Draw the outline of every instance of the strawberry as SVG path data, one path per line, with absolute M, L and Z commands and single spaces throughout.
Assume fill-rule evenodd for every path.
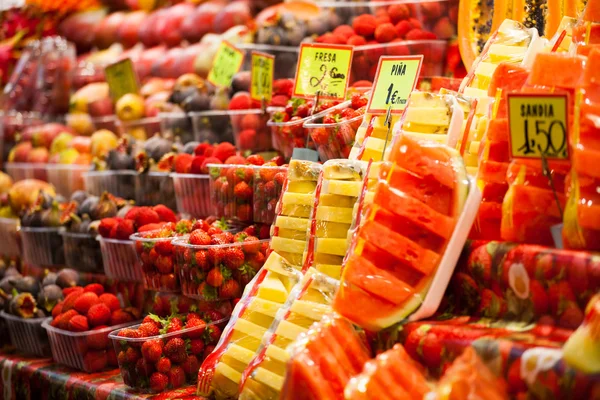
M 189 316 L 184 329 L 194 329 L 186 333 L 186 336 L 191 339 L 196 339 L 201 337 L 206 327 L 206 323 L 202 319 L 198 318 L 194 318 L 190 319 Z
M 193 156 L 189 154 L 185 153 L 180 153 L 175 156 L 174 163 L 174 171 L 177 173 L 184 173 L 182 174 L 190 173 Z
M 162 256 L 159 256 L 155 263 L 155 266 L 161 274 L 168 274 L 173 273 L 173 258 L 170 256 L 166 256 L 160 255 Z
M 323 127 L 318 127 L 313 129 L 312 128 L 311 135 L 312 138 L 315 143 L 316 144 L 321 146 L 326 145 L 329 143 L 330 136 L 329 129 L 327 129 Z
M 117 336 L 121 337 L 132 338 L 140 338 L 142 337 L 140 332 L 136 329 L 126 328 L 122 328 L 124 329 L 121 329 L 117 335 Z
M 194 355 L 199 356 L 204 352 L 205 346 L 204 341 L 201 339 L 194 339 L 190 341 L 190 350 L 189 348 L 190 353 Z
M 265 257 L 263 253 L 259 252 L 256 253 L 251 255 L 249 255 L 246 259 L 246 261 L 251 268 L 255 271 L 258 272 L 258 271 L 264 264 L 266 258 Z
M 222 236 L 226 242 L 227 243 L 229 244 L 234 242 L 234 236 L 231 232 L 225 231 L 222 234 Z
M 226 299 L 235 298 L 240 296 L 241 292 L 240 284 L 234 279 L 231 279 L 224 282 L 223 284 L 219 289 L 219 298 Z
M 221 160 L 220 159 L 213 156 L 209 157 L 206 157 L 201 167 L 201 173 L 204 174 L 209 174 L 209 170 L 208 165 L 211 164 L 223 164 Z
M 195 220 L 192 226 L 192 231 L 194 231 L 200 229 L 206 231 L 210 228 L 210 226 L 206 221 L 202 219 Z
M 265 162 L 264 158 L 260 155 L 256 155 L 251 155 L 246 158 L 246 162 L 253 165 L 260 166 L 264 165 L 266 163 Z
M 69 320 L 68 325 L 68 330 L 74 332 L 83 332 L 89 330 L 89 327 L 87 318 L 83 316 L 79 315 L 75 315 Z
M 156 339 L 154 340 L 149 340 L 143 343 L 141 350 L 144 358 L 153 363 L 159 361 L 162 355 L 163 351 L 163 343 L 161 339 Z
M 397 23 L 400 21 L 405 20 L 410 17 L 411 14 L 409 6 L 405 4 L 393 4 L 388 7 L 387 13 L 393 23 Z
M 164 373 L 168 373 L 171 367 L 171 361 L 166 357 L 162 357 L 156 364 L 156 370 L 159 372 Z
M 223 258 L 223 262 L 228 269 L 234 270 L 242 266 L 244 262 L 244 253 L 239 246 L 230 246 L 224 250 Z M 219 286 L 221 285 L 216 285 Z
M 389 22 L 383 23 L 378 25 L 375 31 L 375 39 L 380 43 L 388 43 L 397 37 L 397 32 L 393 24 Z
M 224 319 L 224 314 L 221 312 L 214 309 L 209 309 L 204 312 L 205 317 L 207 321 L 212 322 L 220 321 Z M 227 313 L 225 314 L 231 314 L 229 313 L 231 312 Z
M 107 332 L 101 332 L 94 334 L 92 332 L 102 330 L 108 328 L 106 325 L 100 325 L 93 328 L 91 332 L 87 335 L 85 337 L 86 342 L 87 346 L 91 349 L 100 350 L 109 349 L 110 343 Z
M 110 320 L 110 325 L 118 325 L 128 323 L 133 321 L 133 317 L 127 312 L 123 310 L 119 309 L 112 312 Z
M 169 377 L 165 374 L 160 372 L 156 372 L 151 375 L 150 380 L 150 388 L 154 393 L 162 392 L 166 389 L 169 383 Z
M 242 165 L 246 164 L 246 159 L 243 157 L 238 155 L 234 155 L 229 157 L 225 160 L 224 164 L 238 165 Z
M 229 243 L 228 238 L 224 235 L 222 231 L 219 232 L 211 235 L 211 240 L 210 244 L 213 245 L 224 245 Z
M 197 156 L 205 156 L 206 150 L 210 148 L 211 150 L 213 147 L 213 145 L 205 142 L 206 143 L 200 143 L 194 150 L 194 154 Z
M 179 331 L 183 329 L 183 324 L 180 318 L 176 317 L 175 317 L 169 320 L 168 326 L 166 332 L 169 333 L 175 332 Z
M 377 22 L 376 18 L 372 15 L 366 14 L 357 16 L 352 23 L 352 27 L 356 33 L 356 34 L 368 37 L 373 35 L 377 26 Z
M 169 380 L 172 388 L 178 388 L 182 386 L 185 382 L 186 380 L 186 376 L 184 371 L 182 367 L 178 366 L 172 366 L 170 371 L 169 374 Z M 187 360 L 187 355 L 186 358 Z
M 136 227 L 140 227 L 152 223 L 157 223 L 161 222 L 160 217 L 156 211 L 149 207 L 132 207 L 125 216 L 125 220 L 133 220 Z
M 279 172 L 273 177 L 273 181 L 277 183 L 278 185 L 283 186 L 284 183 L 286 178 L 286 173 L 284 172 Z
M 255 129 L 245 129 L 240 132 L 238 140 L 240 150 L 249 150 L 253 149 L 256 145 L 257 133 Z M 245 165 L 245 160 L 244 163 Z
M 104 304 L 109 308 L 111 312 L 121 308 L 120 302 L 118 298 L 113 294 L 109 293 L 105 293 L 100 295 L 98 299 L 100 303 Z
M 202 174 L 202 166 L 206 158 L 205 156 L 194 156 L 192 162 L 190 170 L 191 175 L 192 174 Z
M 150 231 L 159 230 L 163 227 L 164 223 L 160 222 L 162 223 L 155 223 L 147 224 L 143 226 L 138 228 L 137 232 L 140 233 L 148 232 Z
M 159 216 L 160 220 L 163 222 L 173 222 L 173 223 L 177 222 L 177 218 L 173 210 L 162 204 L 159 204 L 153 207 L 152 206 L 152 210 L 156 212 Z
M 208 251 L 206 250 L 199 250 L 194 253 L 194 259 L 197 266 L 199 268 L 203 271 L 208 271 L 212 266 L 209 262 L 208 255 Z
M 196 245 L 206 246 L 211 244 L 211 238 L 209 234 L 202 230 L 194 230 L 190 235 L 188 241 L 189 244 Z
M 180 338 L 171 338 L 167 343 L 164 348 L 164 352 L 166 356 L 170 358 L 172 362 L 180 363 L 184 361 L 187 357 L 186 351 L 185 344 L 184 340 Z
M 67 330 L 69 329 L 69 322 L 72 317 L 78 315 L 77 310 L 76 312 L 73 308 L 59 315 L 51 323 L 53 327 L 56 327 L 60 329 Z
M 217 299 L 217 290 L 206 282 L 202 282 L 199 286 L 198 288 L 198 292 L 202 297 L 204 300 L 208 301 L 212 301 Z
M 210 343 L 217 343 L 219 340 L 222 332 L 220 328 L 216 325 L 212 325 L 206 330 L 207 336 L 207 342 Z
M 334 29 L 332 33 L 339 36 L 343 37 L 346 40 L 355 34 L 354 30 L 351 26 L 347 25 L 339 25 Z
M 107 352 L 104 350 L 99 351 L 88 351 L 85 355 L 83 359 L 84 364 L 86 371 L 95 372 L 103 370 L 106 366 L 108 362 Z
M 104 292 L 104 288 L 101 284 L 97 283 L 91 283 L 93 284 L 89 284 L 84 287 L 84 292 L 92 292 L 96 294 L 98 296 L 102 295 Z
M 405 38 L 407 40 L 423 40 L 424 38 L 424 32 L 420 29 L 418 28 L 414 28 L 412 29 L 406 33 Z
M 252 218 L 252 207 L 248 204 L 240 204 L 237 209 L 237 218 L 241 221 L 250 221 Z
M 77 298 L 73 304 L 73 308 L 79 313 L 83 315 L 87 314 L 88 310 L 94 305 L 98 303 L 98 294 L 91 292 L 85 292 Z
M 63 305 L 63 303 L 62 301 L 55 305 L 55 306 L 52 310 L 52 317 L 55 319 L 61 314 Z
M 186 358 L 185 362 L 181 365 L 185 373 L 189 378 L 193 380 L 198 373 L 199 367 L 199 362 L 197 357 L 193 355 L 191 355 Z
M 435 333 L 426 334 L 421 343 L 421 348 L 424 364 L 431 368 L 438 368 L 441 364 L 444 348 L 440 340 Z
M 271 235 L 270 234 L 270 225 L 264 224 L 260 227 L 258 234 L 258 236 L 260 240 L 265 239 L 269 239 Z
M 159 328 L 157 324 L 153 322 L 145 322 L 140 325 L 139 330 L 143 336 L 144 337 L 151 337 L 156 336 L 160 334 L 160 332 Z
M 249 236 L 244 239 L 242 249 L 243 247 L 243 251 L 247 254 L 254 254 L 260 251 L 261 244 L 256 236 Z
M 98 227 L 98 233 L 104 238 L 108 238 L 111 236 L 111 232 L 118 224 L 118 223 L 123 219 L 119 218 L 114 217 L 116 218 L 104 218 L 100 221 L 100 225 Z
M 223 284 L 224 280 L 224 278 L 221 270 L 217 267 L 215 267 L 209 271 L 206 281 L 208 284 L 214 287 L 219 287 Z
M 105 325 L 110 321 L 111 317 L 111 312 L 109 307 L 103 303 L 99 303 L 94 305 L 90 307 L 87 313 L 87 317 L 91 326 L 94 327 L 98 326 Z
M 155 372 L 155 368 L 154 365 L 150 361 L 145 358 L 140 358 L 136 363 L 135 369 L 138 375 L 143 377 L 147 377 L 153 375 L 151 374 Z
M 70 295 L 72 293 L 76 292 L 80 294 L 84 291 L 82 287 L 78 286 L 73 286 L 75 287 L 69 287 L 65 288 L 62 290 L 63 296 L 66 300 L 66 297 Z
M 222 162 L 224 162 L 231 156 L 235 155 L 237 151 L 235 147 L 231 143 L 227 142 L 223 142 L 215 146 L 212 156 L 218 159 Z
M 119 240 L 128 240 L 131 235 L 135 233 L 135 223 L 133 220 L 123 219 L 116 227 L 115 238 Z
M 228 106 L 229 110 L 243 110 L 252 108 L 252 101 L 250 96 L 248 92 L 239 92 L 234 95 L 230 101 Z

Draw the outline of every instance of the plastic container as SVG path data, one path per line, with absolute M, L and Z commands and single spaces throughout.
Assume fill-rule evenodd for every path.
M 171 343 L 175 344 L 182 338 L 187 341 L 202 341 L 202 345 L 190 346 L 185 346 L 185 359 L 193 355 L 198 359 L 197 369 L 209 353 L 203 350 L 212 347 L 217 344 L 220 335 L 208 335 L 207 332 L 221 332 L 225 327 L 228 317 L 217 321 L 209 322 L 205 325 L 156 336 L 141 338 L 130 338 L 118 336 L 120 330 L 114 330 L 109 334 L 119 361 L 119 368 L 125 384 L 141 392 L 152 392 L 149 386 L 150 374 L 145 374 L 136 367 L 141 359 L 145 363 L 152 364 L 159 360 L 145 358 L 153 355 L 139 351 L 147 341 L 158 341 L 163 349 L 162 355 L 169 358 L 171 367 L 181 365 L 178 355 L 168 356 L 165 350 Z M 182 385 L 193 383 L 197 380 L 197 370 L 188 375 Z M 128 362 L 127 352 L 134 359 Z M 140 325 L 130 326 L 130 329 L 136 329 Z M 168 389 L 176 389 L 169 383 Z
M 210 175 L 183 174 L 175 173 L 170 176 L 172 176 L 175 193 L 175 197 L 177 205 L 177 211 L 182 214 L 188 215 L 193 218 L 204 218 L 210 215 L 212 211 L 212 206 L 210 200 Z
M 244 165 L 214 164 L 208 164 L 209 174 L 211 178 L 210 193 L 210 197 L 213 207 L 213 214 L 220 218 L 222 217 L 234 219 L 241 221 L 251 221 L 253 216 L 253 188 L 254 172 L 252 166 Z
M 22 163 L 8 162 L 5 166 L 6 171 L 9 176 L 16 182 L 17 181 L 28 179 L 36 179 L 48 182 L 48 177 L 45 163 Z
M 75 233 L 65 231 L 61 232 L 62 238 L 63 236 L 65 264 L 69 267 L 81 272 L 98 273 L 103 273 L 103 256 L 100 245 L 93 234 L 83 233 Z
M 276 122 L 269 120 L 267 124 L 271 129 L 271 137 L 273 148 L 279 151 L 287 159 L 291 159 L 294 147 L 306 147 L 311 149 L 315 149 L 315 146 L 312 140 L 307 140 L 308 136 L 308 131 L 303 128 L 304 123 L 308 121 L 310 117 L 298 120 L 286 122 Z
M 105 238 L 98 236 L 97 239 L 100 243 L 104 271 L 107 277 L 120 281 L 137 282 L 143 282 L 143 277 L 141 267 L 135 251 L 135 243 L 131 240 L 121 240 Z
M 281 194 L 283 188 L 283 184 L 287 175 L 287 167 L 267 166 L 258 166 L 254 168 L 253 221 L 256 223 L 272 224 L 274 220 L 277 203 Z
M 52 356 L 55 362 L 84 372 L 91 373 L 113 368 L 118 365 L 112 364 L 110 360 L 116 360 L 116 357 L 107 356 L 107 353 L 113 351 L 108 335 L 111 331 L 133 325 L 129 323 L 108 327 L 101 329 L 82 332 L 72 332 L 56 328 L 50 325 L 51 320 L 47 318 L 41 326 L 47 331 L 52 351 Z
M 273 55 L 275 56 L 274 73 L 274 79 L 290 78 L 294 78 L 299 55 L 299 46 L 277 46 L 262 44 L 243 43 L 236 46 L 240 49 L 245 51 L 246 53 L 242 70 L 247 71 L 251 71 L 251 55 L 252 51 L 257 51 Z
M 141 265 L 142 273 L 146 289 L 151 290 L 167 292 L 177 292 L 181 289 L 178 277 L 174 269 L 175 259 L 171 242 L 174 238 L 173 237 L 159 238 L 152 238 L 153 231 L 148 232 L 132 234 L 129 238 L 134 241 L 135 246 L 135 250 L 138 260 Z
M 194 132 L 191 117 L 185 113 L 160 113 L 159 115 L 161 126 L 161 131 L 164 136 L 173 140 L 178 137 L 182 143 L 187 143 L 194 140 Z
M 138 174 L 136 178 L 135 195 L 136 204 L 142 206 L 154 206 L 158 204 L 163 204 L 172 209 L 175 209 L 176 205 L 175 193 L 172 179 L 169 172 L 148 172 L 146 173 Z
M 158 133 L 161 133 L 161 119 L 158 117 L 152 117 L 150 118 L 145 118 L 133 121 L 117 121 L 117 128 L 119 129 L 121 136 L 129 135 L 130 136 L 137 140 L 146 140 Z
M 267 124 L 269 118 L 269 114 L 259 109 L 248 109 L 250 110 L 229 111 L 234 138 L 236 147 L 242 151 L 249 151 L 253 153 L 258 152 L 272 150 L 271 134 Z
M 63 248 L 63 238 L 61 234 L 64 228 L 43 228 L 21 227 L 20 232 L 22 243 L 22 255 L 25 262 L 41 267 L 63 266 L 65 263 L 65 256 Z
M 46 167 L 48 182 L 52 184 L 55 188 L 57 193 L 69 199 L 72 193 L 78 190 L 84 190 L 85 186 L 84 178 L 83 174 L 90 169 L 90 165 L 60 164 L 47 164 Z
M 194 140 L 200 142 L 207 142 L 213 144 L 224 142 L 234 142 L 232 122 L 228 111 L 203 111 L 201 112 L 191 112 L 189 115 L 192 121 L 194 136 Z
M 0 255 L 10 257 L 20 256 L 21 252 L 19 244 L 17 237 L 17 232 L 19 225 L 19 219 L 15 218 L 0 218 Z
M 135 199 L 136 191 L 136 182 L 137 172 L 130 170 L 120 170 L 118 171 L 89 171 L 84 173 L 85 189 L 91 195 L 101 196 L 106 191 L 118 197 L 121 197 L 125 199 Z
M 43 328 L 43 322 L 51 320 L 48 318 L 38 318 L 26 319 L 11 315 L 1 310 L 0 315 L 6 321 L 12 344 L 18 351 L 27 354 L 40 357 L 51 357 L 51 351 L 47 333 Z
M 220 245 L 196 245 L 188 244 L 188 237 L 183 237 L 173 241 L 175 256 L 175 269 L 180 281 L 183 294 L 186 296 L 203 300 L 221 300 L 239 298 L 246 286 L 264 264 L 266 257 L 262 245 L 270 240 L 261 240 L 252 245 L 239 242 Z M 218 275 L 224 279 L 214 281 L 213 274 Z

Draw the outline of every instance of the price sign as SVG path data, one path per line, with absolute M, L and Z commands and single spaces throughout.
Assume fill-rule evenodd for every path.
M 567 95 L 509 94 L 508 98 L 509 116 L 509 135 L 511 155 L 514 158 L 541 158 L 543 154 L 547 159 L 568 159 L 568 125 L 567 108 L 568 100 Z
M 139 93 L 139 83 L 137 75 L 130 59 L 126 57 L 126 59 L 116 62 L 105 67 L 105 79 L 108 84 L 112 100 L 115 102 L 124 95 L 130 93 Z
M 423 55 L 418 56 L 384 56 L 380 57 L 373 88 L 373 91 L 367 106 L 367 113 L 382 114 L 387 112 L 388 108 L 391 108 L 391 113 L 402 113 L 406 106 L 411 93 L 415 88 L 423 60 Z
M 272 88 L 274 72 L 274 63 L 275 57 L 271 55 L 253 51 L 251 61 L 251 89 L 250 93 L 253 100 L 262 101 L 263 99 L 267 102 L 271 101 L 272 93 Z
M 334 99 L 344 100 L 345 98 L 353 55 L 353 50 L 352 46 L 318 44 L 306 43 L 301 45 L 299 59 L 297 67 L 294 89 L 294 97 L 313 98 L 318 92 L 321 99 Z
M 208 75 L 207 80 L 216 86 L 221 87 L 226 87 L 230 86 L 234 76 L 241 68 L 244 58 L 244 52 L 238 49 L 230 43 L 226 41 L 222 41 L 213 60 L 213 65 Z

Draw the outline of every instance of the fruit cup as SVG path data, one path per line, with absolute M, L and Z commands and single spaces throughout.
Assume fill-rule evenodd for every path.
M 176 137 L 180 138 L 182 143 L 187 143 L 194 140 L 193 133 L 192 119 L 187 113 L 160 113 L 159 116 L 161 123 L 161 130 L 164 136 L 175 140 Z
M 229 111 L 233 132 L 236 147 L 242 151 L 250 151 L 251 153 L 272 150 L 271 135 L 267 123 L 270 115 L 259 109 L 250 109 L 248 110 L 241 110 Z
M 171 209 L 175 209 L 176 205 L 173 181 L 169 173 L 161 172 L 148 172 L 146 173 L 137 174 L 135 182 L 135 196 L 136 204 L 142 206 L 153 206 L 157 204 L 163 204 Z
M 48 182 L 48 176 L 46 170 L 46 163 L 25 163 L 9 162 L 5 164 L 5 168 L 7 173 L 15 182 L 18 181 L 28 179 L 36 179 Z
M 85 186 L 84 181 L 83 174 L 90 169 L 90 165 L 64 164 L 47 164 L 46 167 L 48 182 L 52 184 L 56 189 L 57 193 L 69 199 L 72 193 L 78 190 L 83 190 Z
M 64 254 L 66 266 L 81 272 L 99 273 L 103 273 L 103 256 L 100 245 L 96 239 L 94 234 L 86 233 L 75 233 L 63 231 L 61 233 L 64 245 Z
M 206 323 L 208 318 L 204 315 L 203 324 L 165 334 L 147 337 L 124 337 L 142 325 L 132 326 L 130 328 L 112 331 L 109 336 L 113 343 L 122 377 L 125 384 L 139 391 L 157 393 L 169 389 L 173 389 L 196 382 L 199 366 L 217 343 L 228 318 Z
M 96 239 L 100 242 L 104 271 L 107 277 L 120 281 L 137 282 L 144 282 L 141 266 L 136 254 L 134 240 L 123 240 L 104 238 L 100 236 Z
M 275 56 L 274 64 L 273 79 L 291 78 L 295 76 L 297 63 L 299 54 L 299 46 L 279 46 L 260 44 L 248 43 L 244 43 L 237 46 L 240 49 L 245 51 L 246 55 L 242 69 L 244 71 L 251 71 L 251 55 L 252 51 L 257 51 L 273 55 Z
M 363 118 L 362 114 L 351 119 L 327 124 L 322 123 L 323 118 L 312 118 L 304 123 L 304 128 L 308 130 L 310 136 L 315 145 L 318 152 L 320 160 L 324 162 L 330 159 L 347 159 L 354 143 L 357 129 L 361 125 Z
M 121 170 L 115 171 L 109 170 L 107 171 L 89 171 L 84 173 L 85 190 L 91 195 L 101 196 L 105 191 L 122 198 L 127 199 L 135 199 L 137 172 L 130 170 Z
M 172 176 L 175 193 L 175 197 L 177 204 L 177 212 L 188 215 L 193 218 L 204 218 L 210 215 L 212 211 L 212 207 L 210 201 L 210 175 L 183 174 L 175 173 Z
M 307 129 L 303 128 L 303 124 L 311 118 L 309 117 L 287 122 L 276 122 L 271 119 L 267 124 L 271 129 L 271 137 L 273 148 L 279 151 L 286 159 L 290 159 L 292 156 L 294 147 L 315 149 L 314 144 L 309 138 Z
M 82 332 L 72 332 L 56 328 L 50 325 L 51 319 L 46 319 L 42 325 L 48 335 L 52 352 L 52 357 L 55 362 L 75 369 L 89 373 L 101 371 L 107 369 L 111 369 L 117 366 L 116 358 L 108 336 L 111 331 L 132 325 L 129 323 Z
M 42 328 L 43 322 L 50 320 L 47 318 L 35 318 L 27 319 L 18 317 L 1 311 L 0 316 L 6 321 L 12 345 L 20 352 L 30 355 L 41 357 L 51 357 L 50 345 L 46 331 Z
M 275 217 L 275 209 L 280 196 L 287 173 L 287 167 L 265 166 L 258 166 L 254 168 L 254 178 L 253 221 L 256 223 L 272 224 Z
M 265 258 L 262 248 L 263 242 L 268 244 L 269 240 L 263 240 L 248 244 L 241 242 L 219 245 L 196 245 L 188 244 L 188 237 L 183 237 L 173 241 L 176 264 L 176 272 L 180 280 L 183 294 L 187 296 L 209 301 L 239 298 L 247 284 L 264 264 Z
M 213 205 L 213 213 L 218 217 L 222 217 L 234 219 L 241 221 L 251 221 L 252 217 L 253 203 L 253 188 L 254 172 L 252 166 L 242 165 L 216 164 L 208 164 L 210 179 L 211 177 L 210 194 L 210 198 Z
M 201 112 L 193 112 L 189 113 L 192 121 L 194 136 L 194 140 L 198 142 L 207 142 L 213 144 L 224 142 L 229 142 L 233 143 L 233 130 L 230 117 L 228 111 L 203 111 Z
M 0 255 L 9 257 L 20 256 L 21 253 L 17 237 L 17 232 L 19 225 L 19 219 L 15 218 L 0 218 Z
M 117 123 L 121 136 L 129 135 L 130 136 L 137 140 L 145 140 L 150 138 L 157 133 L 161 133 L 161 119 L 158 117 L 152 117 L 131 121 L 118 121 Z
M 136 253 L 141 266 L 146 289 L 167 292 L 178 292 L 180 288 L 178 277 L 174 272 L 175 259 L 171 242 L 174 237 L 163 237 L 159 238 L 153 237 L 158 231 L 151 231 L 147 232 L 132 234 L 130 239 L 134 241 Z
M 31 227 L 21 227 L 20 232 L 22 243 L 23 258 L 25 262 L 41 267 L 63 266 L 65 263 L 65 256 L 63 248 L 63 240 L 61 233 L 64 228 L 46 227 L 35 228 Z

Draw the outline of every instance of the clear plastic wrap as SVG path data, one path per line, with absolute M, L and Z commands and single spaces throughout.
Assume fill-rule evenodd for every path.
M 178 276 L 175 272 L 175 255 L 173 248 L 172 241 L 176 235 L 165 237 L 157 237 L 158 230 L 132 234 L 130 238 L 135 244 L 135 249 L 139 263 L 141 264 L 142 273 L 146 289 L 158 291 L 171 292 L 176 292 L 180 290 L 180 284 Z
M 50 267 L 63 266 L 65 263 L 65 257 L 63 239 L 61 233 L 65 228 L 43 227 L 38 228 L 26 227 L 20 227 L 20 233 L 22 244 L 22 251 L 23 261 L 39 267 Z
M 365 114 L 362 124 L 357 130 L 354 145 L 348 158 L 354 160 L 368 161 L 372 160 L 376 162 L 384 160 L 384 152 L 394 133 L 392 129 L 400 119 L 401 114 L 391 114 L 389 123 L 390 129 L 386 124 L 386 114 Z
M 422 399 L 430 390 L 430 386 L 427 381 L 422 367 L 410 357 L 401 344 L 396 344 L 392 349 L 380 354 L 374 359 L 365 364 L 361 373 L 355 376 L 349 381 L 344 390 L 345 400 L 392 399 Z
M 251 282 L 247 285 L 241 300 L 237 303 L 231 318 L 214 350 L 205 360 L 198 373 L 198 394 L 202 396 L 213 396 L 217 399 L 224 399 L 237 398 L 242 374 L 254 356 L 261 343 L 262 338 L 274 320 L 277 313 L 288 297 L 293 288 L 301 278 L 301 273 L 277 253 L 273 251 L 266 261 L 264 266 Z
M 563 348 L 563 354 L 566 363 L 587 374 L 596 374 L 600 373 L 600 294 L 597 294 L 591 298 L 586 308 L 585 313 L 584 321 L 580 326 L 568 339 Z
M 281 395 L 281 400 L 344 400 L 344 389 L 350 378 L 358 374 L 370 357 L 370 352 L 366 346 L 364 338 L 357 331 L 352 324 L 345 319 L 334 315 L 326 315 L 318 322 L 311 326 L 307 332 L 301 334 L 295 342 L 287 349 L 291 357 L 287 369 L 287 373 Z
M 290 263 L 297 266 L 299 270 L 304 264 L 309 236 L 310 219 L 313 211 L 315 198 L 320 190 L 317 184 L 322 168 L 320 164 L 308 161 L 292 160 L 289 165 L 286 180 L 283 186 L 282 194 L 277 205 L 275 220 L 271 228 L 271 243 L 270 248 L 282 256 Z
M 212 214 L 212 207 L 210 199 L 210 184 L 211 180 L 209 174 L 203 175 L 174 173 L 170 176 L 172 176 L 178 212 L 189 216 L 193 218 L 205 218 Z
M 420 141 L 408 135 L 400 135 L 396 139 L 390 154 L 390 162 L 382 165 L 372 204 L 369 208 L 364 224 L 358 227 L 342 275 L 342 284 L 334 302 L 334 310 L 364 328 L 376 331 L 394 324 L 405 318 L 422 318 L 432 315 L 438 307 L 476 213 L 480 200 L 479 190 L 469 182 L 463 160 L 456 150 L 429 141 Z
M 280 197 L 287 172 L 287 166 L 274 166 L 264 165 L 254 167 L 253 222 L 257 223 L 272 224 L 274 220 L 278 201 Z
M 52 184 L 56 189 L 57 193 L 69 199 L 73 192 L 80 190 L 84 190 L 84 173 L 90 169 L 90 165 L 78 165 L 70 164 L 66 165 L 62 164 L 46 164 L 46 170 L 48 182 Z
M 240 399 L 247 400 L 276 400 L 280 398 L 280 393 L 283 385 L 290 356 L 287 349 L 302 333 L 306 333 L 312 324 L 321 320 L 323 316 L 331 312 L 331 303 L 337 289 L 339 282 L 311 268 L 306 273 L 300 283 L 294 288 L 283 306 L 278 312 L 273 323 L 263 338 L 262 343 L 255 356 L 243 373 L 240 385 Z
M 61 234 L 63 239 L 65 262 L 66 266 L 82 272 L 99 273 L 103 273 L 103 256 L 100 244 L 96 239 L 96 235 L 89 233 L 75 233 L 64 231 Z

